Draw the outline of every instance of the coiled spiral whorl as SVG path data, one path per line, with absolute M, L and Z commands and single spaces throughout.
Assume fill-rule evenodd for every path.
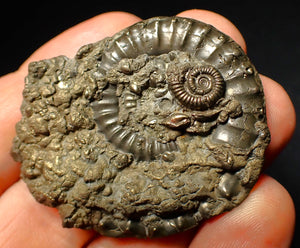
M 225 84 L 222 76 L 218 71 L 218 70 L 211 66 L 196 66 L 189 69 L 185 74 L 178 78 L 169 82 L 169 87 L 178 101 L 185 107 L 189 107 L 190 109 L 201 110 L 205 110 L 211 107 L 224 95 L 225 89 Z
M 22 119 L 17 125 L 12 154 L 17 161 L 23 162 L 21 172 L 22 178 L 36 199 L 47 206 L 57 207 L 63 220 L 63 226 L 87 229 L 93 229 L 103 235 L 118 237 L 132 236 L 144 238 L 167 236 L 196 227 L 202 221 L 231 209 L 243 201 L 259 177 L 264 162 L 264 152 L 270 140 L 266 118 L 263 90 L 258 73 L 240 46 L 229 37 L 210 25 L 191 19 L 179 17 L 156 17 L 135 24 L 119 32 L 112 37 L 81 47 L 73 60 L 63 56 L 31 63 L 23 92 Z

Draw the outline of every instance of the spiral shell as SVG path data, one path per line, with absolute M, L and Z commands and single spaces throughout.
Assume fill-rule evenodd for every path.
M 192 19 L 177 17 L 156 17 L 135 24 L 121 31 L 112 37 L 80 48 L 73 60 L 63 56 L 31 63 L 23 92 L 22 119 L 17 125 L 12 153 L 15 159 L 22 162 L 22 177 L 37 200 L 49 206 L 58 207 L 64 226 L 95 230 L 104 235 L 119 237 L 125 236 L 148 237 L 166 236 L 194 227 L 204 220 L 229 210 L 241 203 L 249 193 L 259 176 L 263 163 L 264 152 L 270 140 L 266 119 L 263 89 L 257 72 L 239 45 L 230 38 L 210 25 Z
M 205 110 L 211 107 L 223 96 L 224 92 L 225 85 L 222 76 L 216 69 L 211 66 L 199 66 L 190 69 L 186 74 L 185 78 L 180 79 L 176 81 L 172 81 L 168 84 L 170 89 L 174 95 L 183 106 L 198 110 Z

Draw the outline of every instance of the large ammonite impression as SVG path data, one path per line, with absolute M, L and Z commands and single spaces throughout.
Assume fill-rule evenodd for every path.
M 258 179 L 263 163 L 265 149 L 270 139 L 266 122 L 263 89 L 256 70 L 240 47 L 231 38 L 209 25 L 192 19 L 176 17 L 159 17 L 139 22 L 109 38 L 81 47 L 74 60 L 63 56 L 31 63 L 23 92 L 24 100 L 21 109 L 23 117 L 16 127 L 17 133 L 12 151 L 14 158 L 22 163 L 22 177 L 37 200 L 44 204 L 58 208 L 64 226 L 95 230 L 104 235 L 116 237 L 125 236 L 148 237 L 166 236 L 195 227 L 202 221 L 231 209 L 242 202 Z

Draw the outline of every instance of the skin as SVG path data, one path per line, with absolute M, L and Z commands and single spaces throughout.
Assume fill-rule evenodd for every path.
M 242 204 L 231 211 L 207 221 L 197 228 L 170 237 L 148 240 L 129 238 L 118 239 L 101 236 L 92 231 L 62 228 L 60 218 L 56 209 L 50 208 L 36 202 L 31 195 L 23 181 L 19 179 L 20 165 L 12 160 L 10 153 L 12 140 L 15 135 L 14 125 L 22 117 L 19 110 L 22 100 L 22 92 L 29 62 L 48 58 L 63 54 L 69 57 L 73 57 L 80 46 L 110 36 L 124 28 L 140 20 L 141 19 L 129 13 L 119 12 L 112 12 L 99 15 L 69 29 L 48 42 L 31 55 L 17 71 L 4 76 L 0 78 L 0 173 L 0 247 L 45 247 L 49 248 L 54 247 L 86 247 L 90 248 L 117 247 L 147 247 L 156 248 L 165 247 L 180 248 L 189 247 L 240 248 L 271 247 L 282 248 L 289 247 L 293 234 L 295 219 L 295 212 L 292 199 L 284 187 L 271 177 L 262 175 L 247 199 Z M 280 85 L 266 76 L 261 76 L 265 93 L 268 123 L 271 132 L 272 140 L 266 152 L 266 164 L 269 165 L 279 152 L 283 149 L 290 139 L 295 127 L 295 112 L 289 96 Z M 177 14 L 180 16 L 194 18 L 213 25 L 218 29 L 230 36 L 246 51 L 246 44 L 241 34 L 231 22 L 218 14 L 203 10 L 190 10 Z

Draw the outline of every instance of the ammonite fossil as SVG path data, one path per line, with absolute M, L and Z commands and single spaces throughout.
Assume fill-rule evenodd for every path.
M 95 230 L 104 235 L 118 237 L 125 236 L 148 237 L 166 236 L 197 226 L 201 221 L 231 209 L 243 201 L 259 177 L 263 162 L 264 152 L 270 138 L 266 122 L 263 89 L 256 70 L 240 47 L 231 38 L 209 25 L 192 19 L 176 17 L 157 17 L 137 23 L 109 38 L 81 47 L 74 60 L 63 56 L 31 63 L 23 92 L 24 99 L 21 109 L 23 117 L 16 127 L 17 132 L 12 151 L 14 158 L 22 163 L 21 176 L 38 202 L 58 208 L 65 227 L 76 227 Z

